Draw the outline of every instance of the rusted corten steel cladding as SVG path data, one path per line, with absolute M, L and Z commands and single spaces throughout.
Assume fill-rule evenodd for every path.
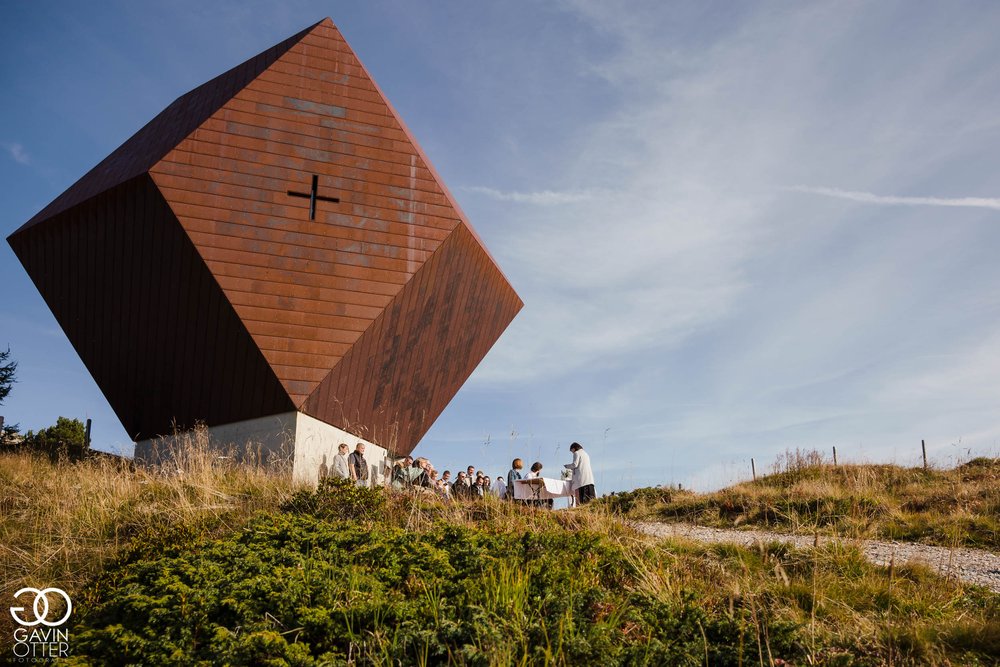
M 136 439 L 151 438 L 202 421 L 210 426 L 297 410 L 402 454 L 411 451 L 523 305 L 404 124 L 328 18 L 181 97 L 7 239 L 129 433 Z M 310 200 L 289 193 L 310 194 L 314 174 L 319 195 L 340 201 L 314 201 L 315 219 L 310 219 Z

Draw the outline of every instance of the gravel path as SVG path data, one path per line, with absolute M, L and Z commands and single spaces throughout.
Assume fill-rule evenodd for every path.
M 894 553 L 896 563 L 920 562 L 930 566 L 943 576 L 951 575 L 965 582 L 984 586 L 1000 594 L 1000 553 L 968 548 L 949 548 L 902 542 L 863 540 L 859 545 L 870 561 L 876 565 L 887 566 Z M 725 542 L 751 546 L 761 542 L 787 542 L 798 548 L 806 548 L 814 545 L 814 536 L 791 535 L 760 530 L 737 530 L 719 529 L 686 524 L 635 522 L 635 527 L 645 533 L 660 537 L 681 537 L 697 541 L 713 543 Z M 834 542 L 837 538 L 819 536 L 820 543 Z

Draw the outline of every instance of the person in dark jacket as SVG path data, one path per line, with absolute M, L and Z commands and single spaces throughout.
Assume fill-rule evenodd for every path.
M 471 489 L 466 473 L 463 471 L 459 471 L 458 476 L 452 487 L 452 497 L 457 500 L 464 500 L 469 498 Z
M 364 456 L 365 446 L 363 443 L 357 443 L 355 451 L 348 458 L 351 478 L 358 486 L 368 486 L 369 472 L 367 461 Z
M 471 487 L 471 497 L 474 499 L 480 499 L 485 496 L 484 479 L 483 475 L 478 475 Z
M 430 488 L 430 479 L 428 471 L 430 467 L 429 460 L 421 457 L 415 460 L 411 465 L 410 482 L 412 486 L 416 486 L 426 488 Z

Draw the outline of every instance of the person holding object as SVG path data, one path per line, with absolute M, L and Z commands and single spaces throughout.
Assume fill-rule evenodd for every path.
M 413 461 L 408 471 L 407 482 L 409 486 L 414 487 L 426 488 L 430 486 L 430 479 L 429 475 L 430 463 L 428 459 L 420 457 Z
M 584 505 L 595 499 L 595 493 L 594 478 L 588 454 L 579 443 L 573 442 L 570 447 L 570 451 L 573 455 L 573 462 L 563 466 L 572 471 L 571 489 L 576 493 L 579 505 Z
M 411 456 L 407 456 L 402 459 L 395 462 L 392 467 L 391 486 L 397 490 L 402 490 L 410 484 L 410 478 L 409 470 L 413 464 L 413 460 Z

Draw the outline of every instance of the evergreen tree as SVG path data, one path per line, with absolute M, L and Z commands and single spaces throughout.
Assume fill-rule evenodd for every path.
M 24 439 L 30 443 L 43 446 L 48 445 L 73 445 L 82 447 L 85 443 L 85 425 L 78 419 L 72 419 L 60 416 L 54 425 L 36 432 L 28 431 Z
M 12 385 L 16 380 L 17 361 L 10 360 L 10 348 L 5 351 L 0 353 L 0 405 L 11 391 Z
M 0 406 L 9 394 L 13 384 L 16 380 L 16 376 L 17 362 L 10 359 L 10 348 L 0 353 Z M 4 444 L 15 439 L 19 431 L 19 425 L 5 423 L 0 431 L 0 444 Z

